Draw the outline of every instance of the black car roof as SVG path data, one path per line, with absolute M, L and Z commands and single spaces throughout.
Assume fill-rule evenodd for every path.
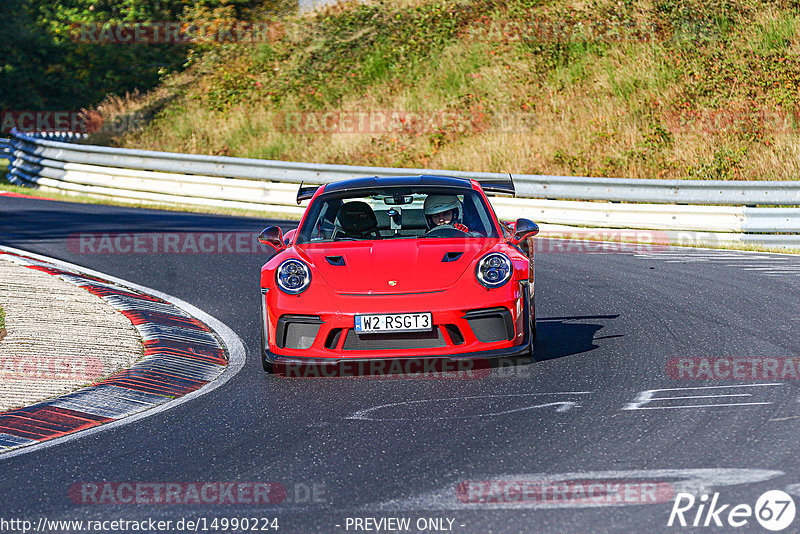
M 442 187 L 471 190 L 472 185 L 469 179 L 437 175 L 418 175 L 414 176 L 379 177 L 375 176 L 342 180 L 325 184 L 324 194 L 387 187 L 421 186 L 426 187 Z M 479 184 L 485 193 L 490 194 L 496 193 L 515 196 L 515 187 L 510 174 L 507 179 L 487 179 L 479 180 Z M 319 186 L 305 186 L 301 184 L 297 196 L 298 205 L 304 200 L 312 198 Z
M 324 193 L 381 187 L 410 186 L 436 186 L 469 189 L 473 189 L 470 181 L 466 179 L 445 176 L 423 175 L 416 176 L 382 177 L 368 177 L 343 180 L 327 184 Z

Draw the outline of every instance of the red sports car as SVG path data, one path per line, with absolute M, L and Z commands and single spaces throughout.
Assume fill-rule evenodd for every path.
M 300 186 L 298 202 L 312 198 L 297 229 L 283 236 L 279 227 L 266 228 L 258 238 L 278 251 L 261 269 L 262 362 L 265 371 L 272 372 L 274 362 L 335 362 L 355 359 L 517 357 L 531 354 L 535 335 L 534 277 L 533 249 L 529 239 L 539 231 L 536 224 L 524 218 L 511 225 L 500 224 L 484 192 L 514 194 L 513 182 L 484 182 L 439 176 L 408 177 L 377 177 L 346 180 L 311 188 Z

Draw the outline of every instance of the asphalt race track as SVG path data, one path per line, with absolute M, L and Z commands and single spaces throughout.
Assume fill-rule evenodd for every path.
M 0 243 L 65 260 L 158 290 L 189 302 L 230 326 L 246 344 L 248 360 L 240 373 L 214 392 L 152 417 L 34 452 L 0 460 L 2 518 L 39 520 L 190 519 L 278 518 L 281 532 L 355 532 L 354 518 L 410 518 L 410 533 L 420 525 L 460 532 L 673 532 L 687 529 L 667 526 L 676 493 L 718 494 L 718 504 L 732 505 L 719 516 L 723 522 L 734 504 L 751 505 L 767 490 L 782 490 L 800 498 L 800 395 L 797 376 L 785 375 L 785 360 L 779 360 L 784 377 L 678 378 L 675 358 L 775 358 L 800 357 L 800 257 L 689 249 L 620 252 L 616 246 L 545 250 L 537 252 L 538 363 L 500 369 L 476 378 L 395 379 L 391 378 L 292 379 L 264 375 L 258 357 L 258 276 L 265 254 L 85 254 L 67 242 L 81 233 L 123 233 L 256 232 L 276 221 L 131 209 L 0 197 Z M 75 499 L 74 484 L 106 482 L 277 482 L 287 489 L 286 500 L 270 505 L 94 504 Z M 564 492 L 543 497 L 514 493 L 514 486 L 560 483 Z M 766 532 L 752 516 L 744 527 L 702 528 L 693 531 Z M 581 493 L 592 484 L 605 486 L 611 497 L 592 499 Z M 692 522 L 699 509 L 695 505 L 685 517 Z M 800 518 L 787 530 L 800 529 Z

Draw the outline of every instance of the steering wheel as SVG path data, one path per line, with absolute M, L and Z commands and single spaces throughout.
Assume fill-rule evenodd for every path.
M 469 235 L 469 233 L 458 229 L 451 225 L 446 224 L 435 227 L 422 236 L 425 237 L 437 237 L 444 238 L 457 237 L 461 237 Z

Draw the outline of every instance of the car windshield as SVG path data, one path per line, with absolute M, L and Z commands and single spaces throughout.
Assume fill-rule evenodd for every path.
M 474 190 L 438 188 L 425 189 L 415 188 L 384 188 L 346 192 L 320 196 L 313 202 L 299 232 L 297 244 L 320 242 L 382 239 L 499 237 L 491 213 L 482 196 Z

